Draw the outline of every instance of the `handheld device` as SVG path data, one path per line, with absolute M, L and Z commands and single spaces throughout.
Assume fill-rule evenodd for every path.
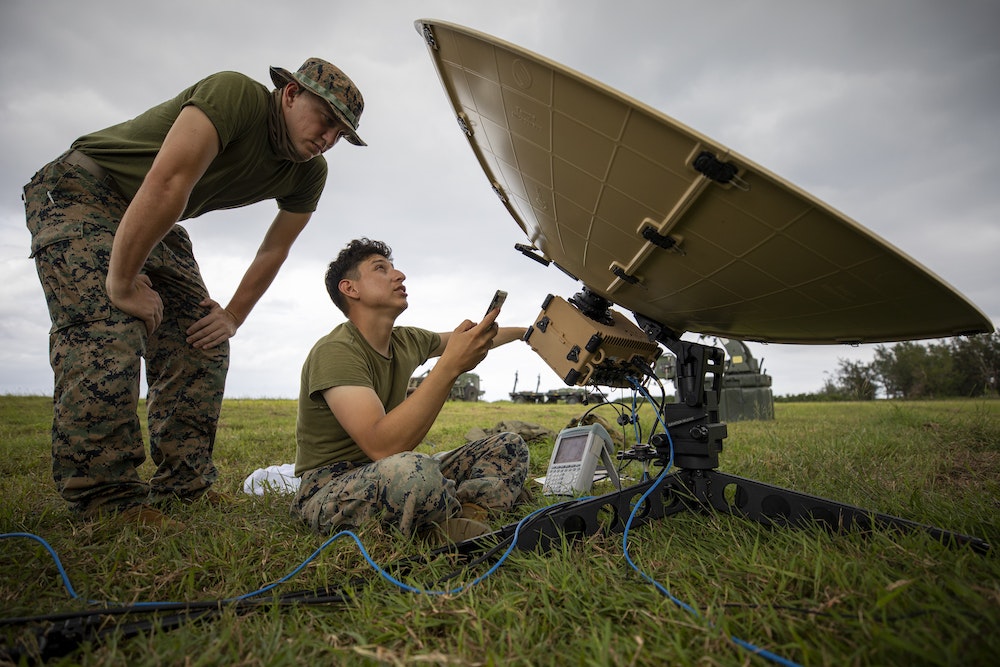
M 598 461 L 602 461 L 608 477 L 617 489 L 621 491 L 621 483 L 612 459 L 614 445 L 606 429 L 600 423 L 591 425 L 568 428 L 561 431 L 556 438 L 543 486 L 543 495 L 572 495 L 589 492 L 593 484 Z
M 507 296 L 507 292 L 502 290 L 496 290 L 496 291 L 485 314 L 487 315 L 493 310 L 502 306 Z

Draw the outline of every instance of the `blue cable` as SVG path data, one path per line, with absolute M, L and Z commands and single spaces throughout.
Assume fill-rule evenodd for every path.
M 435 595 L 453 595 L 468 589 L 484 580 L 495 572 L 514 550 L 522 527 L 527 521 L 539 513 L 551 510 L 553 506 L 546 506 L 529 513 L 517 523 L 510 545 L 497 561 L 487 572 L 465 585 L 449 590 L 438 591 L 415 588 L 396 579 L 379 566 L 371 557 L 356 534 L 350 531 L 342 531 L 329 538 L 306 559 L 285 576 L 255 591 L 222 600 L 222 604 L 244 600 L 264 593 L 291 579 L 322 553 L 330 545 L 339 538 L 346 537 L 353 539 L 367 563 L 383 578 L 407 592 Z M 0 539 L 17 537 L 33 539 L 42 544 L 53 558 L 71 599 L 80 597 L 73 588 L 62 564 L 55 551 L 43 538 L 29 533 L 0 534 Z M 137 602 L 130 605 L 137 608 L 161 606 L 165 604 L 183 604 L 174 602 Z M 110 603 L 91 600 L 87 600 L 89 604 L 98 605 Z
M 256 591 L 222 601 L 231 602 L 255 596 L 265 592 L 290 579 L 336 540 L 342 537 L 349 537 L 354 540 L 363 556 L 368 563 L 381 577 L 407 592 L 431 595 L 454 595 L 468 589 L 484 580 L 495 572 L 499 568 L 516 546 L 519 533 L 522 526 L 528 519 L 541 512 L 551 509 L 547 506 L 534 511 L 528 514 L 517 523 L 511 542 L 507 549 L 498 560 L 488 571 L 471 582 L 450 590 L 437 591 L 420 589 L 404 583 L 395 578 L 380 567 L 370 556 L 357 536 L 352 531 L 342 531 L 334 535 L 327 540 L 311 555 L 291 572 L 275 582 Z
M 700 614 L 694 608 L 675 597 L 668 589 L 642 570 L 632 561 L 628 548 L 628 535 L 637 512 L 646 500 L 659 486 L 672 466 L 674 458 L 674 445 L 668 429 L 661 418 L 658 410 L 654 410 L 658 421 L 662 425 L 669 444 L 670 451 L 669 460 L 655 482 L 642 495 L 633 507 L 625 526 L 622 541 L 623 554 L 627 562 L 639 575 L 672 601 L 676 605 L 687 611 L 696 617 L 701 618 Z M 745 650 L 786 667 L 800 667 L 798 664 L 785 658 L 732 635 L 729 640 Z M 633 379 L 629 378 L 634 388 L 640 393 L 655 407 L 655 402 L 647 391 Z
M 67 591 L 71 599 L 77 599 L 79 596 L 74 589 L 64 568 L 58 556 L 52 547 L 42 538 L 34 534 L 17 532 L 13 533 L 0 534 L 0 539 L 15 538 L 25 538 L 34 540 L 40 543 L 48 552 L 52 558 L 58 570 Z

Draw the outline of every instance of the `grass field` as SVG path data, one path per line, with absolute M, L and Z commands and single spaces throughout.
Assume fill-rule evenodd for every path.
M 343 600 L 318 604 L 267 602 L 248 610 L 229 605 L 209 618 L 158 631 L 127 624 L 152 618 L 151 614 L 105 617 L 104 634 L 51 664 L 114 665 L 297 665 L 306 664 L 469 665 L 734 665 L 770 663 L 732 641 L 734 637 L 774 653 L 771 662 L 811 665 L 994 665 L 1000 650 L 1000 401 L 777 404 L 775 421 L 730 423 L 720 470 L 982 538 L 995 545 L 988 555 L 947 548 L 923 534 L 831 534 L 819 529 L 774 529 L 727 515 L 682 514 L 634 529 L 629 535 L 629 557 L 690 610 L 678 605 L 628 567 L 619 535 L 593 536 L 542 553 L 514 551 L 492 575 L 455 595 L 408 593 L 377 575 L 352 539 L 339 538 L 264 597 L 329 588 L 346 591 Z M 160 601 L 217 601 L 257 590 L 290 574 L 327 541 L 290 518 L 286 496 L 248 497 L 225 509 L 198 503 L 175 511 L 188 528 L 176 533 L 73 521 L 54 489 L 49 470 L 49 400 L 43 397 L 0 396 L 0 532 L 37 534 L 55 549 L 79 597 L 71 600 L 52 558 L 39 542 L 24 538 L 0 539 L 0 638 L 5 648 L 31 646 L 39 626 L 16 619 L 98 608 L 87 601 L 118 604 Z M 281 400 L 232 400 L 225 403 L 216 447 L 221 489 L 237 496 L 247 475 L 259 468 L 293 459 L 295 403 Z M 519 405 L 500 403 L 448 403 L 422 449 L 430 451 L 461 445 L 467 430 L 517 418 L 558 431 L 585 408 L 567 405 Z M 454 569 L 451 560 L 407 561 L 429 549 L 421 543 L 368 530 L 357 535 L 372 559 L 414 588 L 442 590 L 438 578 Z M 552 439 L 532 444 L 532 475 L 544 475 Z M 483 565 L 443 585 L 451 590 L 487 572 Z M 497 518 L 497 526 L 518 520 L 523 514 Z M 652 428 L 650 412 L 643 412 L 644 430 Z M 537 493 L 532 506 L 553 502 Z M 610 407 L 596 411 L 614 423 Z

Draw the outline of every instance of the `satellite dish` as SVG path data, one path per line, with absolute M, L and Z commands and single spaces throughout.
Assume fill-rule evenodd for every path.
M 592 292 L 670 330 L 763 342 L 817 344 L 886 342 L 992 332 L 992 323 L 976 306 L 916 261 L 827 204 L 744 157 L 658 111 L 577 72 L 517 46 L 461 26 L 435 21 L 417 21 L 459 124 L 492 187 L 537 252 L 582 283 Z

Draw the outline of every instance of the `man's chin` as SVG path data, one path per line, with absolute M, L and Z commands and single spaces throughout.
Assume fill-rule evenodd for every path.
M 307 152 L 302 150 L 297 150 L 296 153 L 297 158 L 297 162 L 307 162 L 322 154 L 323 153 L 315 153 L 311 151 Z

